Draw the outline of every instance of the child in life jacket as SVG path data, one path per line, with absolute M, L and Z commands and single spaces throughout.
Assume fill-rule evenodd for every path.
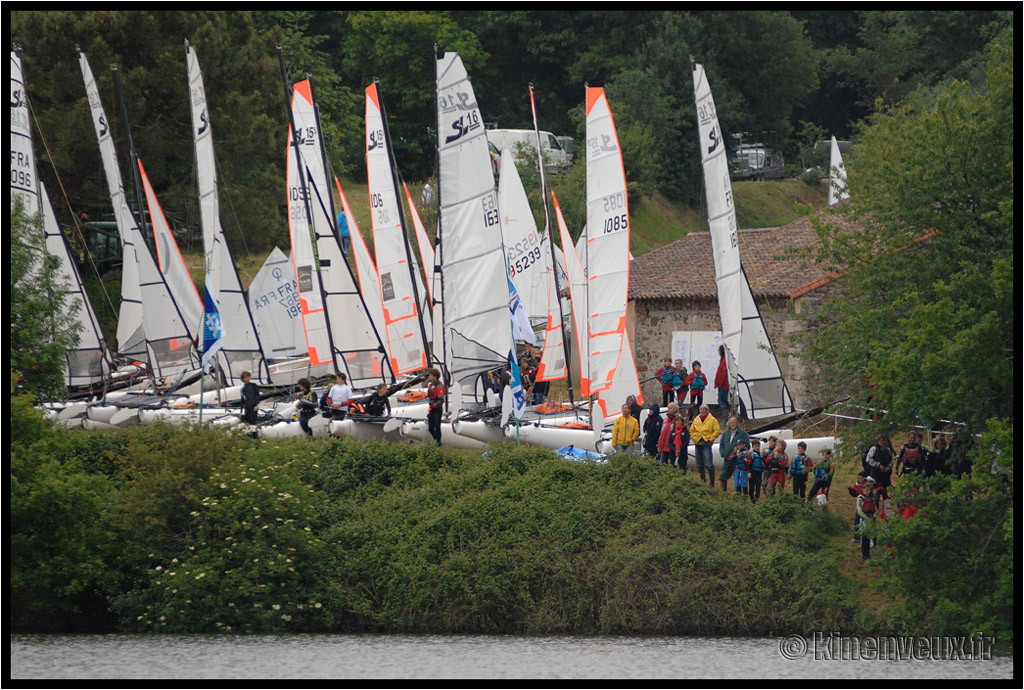
M 870 475 L 864 478 L 864 483 L 857 500 L 857 513 L 860 519 L 859 529 L 862 559 L 866 561 L 870 556 L 870 548 L 874 544 L 875 516 L 879 506 L 880 497 L 875 489 L 875 481 Z
M 730 456 L 732 457 L 734 466 L 734 485 L 736 492 L 746 498 L 748 496 L 749 472 L 753 462 L 753 458 L 750 451 L 746 448 L 746 444 L 740 441 L 734 448 Z
M 798 452 L 793 458 L 788 469 L 788 474 L 792 479 L 792 488 L 794 496 L 798 496 L 802 499 L 806 499 L 807 471 L 813 467 L 813 463 L 806 453 L 807 446 L 805 442 L 801 441 L 797 445 Z
M 814 500 L 819 493 L 827 495 L 832 481 L 834 471 L 831 464 L 831 451 L 827 449 L 821 451 L 821 459 L 814 463 L 813 470 L 814 482 L 808 494 L 808 499 Z
M 771 454 L 767 456 L 766 461 L 770 474 L 768 484 L 769 494 L 774 496 L 777 486 L 781 490 L 785 490 L 785 481 L 787 472 L 789 465 L 789 458 L 785 451 L 786 447 L 786 442 L 780 439 L 775 442 L 774 450 Z
M 701 365 L 699 361 L 693 361 L 692 370 L 685 380 L 685 386 L 689 389 L 691 407 L 695 407 L 699 408 L 703 403 L 703 394 L 708 384 L 707 378 L 701 371 Z
M 753 504 L 760 498 L 762 485 L 762 478 L 765 467 L 760 448 L 760 440 L 754 438 L 751 443 L 751 449 L 750 453 L 751 459 L 748 476 L 748 494 Z
M 858 473 L 858 478 L 853 486 L 848 486 L 847 489 L 849 494 L 856 499 L 860 496 L 861 491 L 864 485 L 864 481 L 868 475 L 866 471 L 862 471 Z M 851 541 L 855 542 L 859 542 L 859 537 L 858 530 L 860 519 L 859 514 L 855 511 L 853 520 L 854 530 Z
M 665 357 L 662 367 L 655 372 L 655 377 L 661 384 L 663 395 L 663 401 L 662 406 L 667 408 L 668 404 L 673 400 L 675 389 L 680 385 L 672 380 L 678 376 L 674 371 L 671 358 Z
M 902 476 L 907 473 L 915 473 L 920 474 L 923 472 L 926 455 L 925 450 L 920 442 L 921 435 L 913 431 L 908 434 L 908 441 L 902 447 L 899 453 L 896 463 L 900 468 L 898 474 Z

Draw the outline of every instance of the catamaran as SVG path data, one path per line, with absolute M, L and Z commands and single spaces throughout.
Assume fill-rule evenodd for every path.
M 692 74 L 708 212 L 708 222 L 714 260 L 723 343 L 725 347 L 733 409 L 738 409 L 747 419 L 767 419 L 795 412 L 795 408 L 740 260 L 737 225 L 724 139 L 720 129 L 713 97 L 703 67 L 691 59 Z M 831 448 L 835 442 L 833 436 L 813 439 L 800 439 L 808 444 L 808 452 L 816 454 L 823 448 Z
M 11 53 L 11 200 L 20 199 L 25 212 L 31 216 L 42 215 L 45 255 L 56 260 L 58 281 L 64 287 L 63 303 L 66 311 L 74 315 L 74 322 L 79 338 L 76 347 L 67 350 L 63 366 L 65 384 L 71 392 L 88 394 L 101 391 L 115 375 L 113 357 L 72 257 L 68 241 L 58 222 L 47 191 L 37 175 L 28 100 L 28 93 L 20 51 L 17 47 Z M 68 401 L 55 401 L 48 408 L 48 413 L 55 418 L 66 409 Z

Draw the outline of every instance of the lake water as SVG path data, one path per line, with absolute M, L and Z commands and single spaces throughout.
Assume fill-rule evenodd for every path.
M 871 677 L 877 679 L 1013 679 L 1013 649 L 977 651 L 981 659 L 936 660 L 925 655 L 882 660 L 864 645 L 852 655 L 850 648 L 832 644 L 827 653 L 815 652 L 814 642 L 792 644 L 792 638 L 583 637 L 572 636 L 333 635 L 201 636 L 197 635 L 11 635 L 11 679 L 364 679 L 647 679 L 732 678 L 794 679 Z M 956 647 L 961 658 L 965 649 L 962 639 Z

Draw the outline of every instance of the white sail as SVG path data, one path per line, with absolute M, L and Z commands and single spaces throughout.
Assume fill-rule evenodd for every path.
M 724 139 L 720 129 L 712 95 L 702 66 L 693 61 L 692 66 L 697 117 L 708 208 L 708 219 L 715 269 L 723 341 L 726 351 L 731 391 L 736 391 L 748 418 L 762 418 L 792 412 L 793 405 L 740 261 L 737 225 Z
M 275 246 L 250 285 L 248 293 L 250 310 L 266 356 L 272 359 L 281 359 L 307 355 L 307 350 L 292 260 Z
M 333 361 L 338 371 L 346 373 L 350 385 L 356 388 L 368 387 L 393 378 L 382 343 L 369 315 L 342 250 L 335 228 L 334 206 L 326 168 L 318 117 L 313 98 L 311 82 L 307 79 L 294 85 L 292 101 L 292 119 L 295 129 L 290 135 L 288 181 L 292 250 L 311 363 L 315 366 Z M 302 163 L 301 170 L 295 157 L 296 142 Z
M 197 341 L 203 315 L 203 306 L 201 298 L 153 189 L 148 179 L 141 159 L 138 159 L 138 167 L 153 233 L 157 264 L 178 307 L 191 337 Z
M 177 374 L 197 367 L 198 358 L 192 338 L 128 206 L 117 160 L 113 137 L 104 112 L 96 83 L 84 53 L 80 53 L 80 62 L 107 182 L 123 247 L 122 278 L 122 297 L 117 336 L 118 353 L 145 361 L 149 364 L 154 376 L 161 377 Z
M 626 319 L 629 267 L 629 218 L 625 176 L 620 149 L 611 112 L 603 88 L 588 87 L 586 96 L 587 168 L 587 241 L 580 257 L 587 270 L 588 313 L 586 341 L 590 360 L 590 379 L 580 383 L 584 395 L 594 394 L 611 387 L 626 333 Z
M 113 367 L 110 351 L 71 255 L 71 251 L 66 237 L 58 223 L 45 187 L 40 181 L 39 187 L 44 217 L 45 246 L 47 254 L 58 259 L 57 273 L 66 287 L 64 305 L 68 312 L 74 313 L 78 326 L 78 342 L 74 349 L 67 349 L 65 366 L 66 382 L 69 387 L 89 386 L 100 383 L 109 378 Z
M 420 317 L 420 308 L 411 251 L 409 247 L 388 138 L 387 125 L 382 115 L 381 94 L 377 83 L 366 88 L 365 111 L 366 138 L 365 145 L 368 185 L 371 204 L 371 219 L 377 270 L 379 276 L 387 346 L 392 369 L 397 376 L 427 368 L 427 355 L 425 339 Z
M 75 347 L 67 350 L 64 371 L 66 384 L 70 387 L 88 386 L 99 383 L 108 378 L 112 369 L 112 357 L 72 257 L 67 238 L 59 225 L 46 189 L 37 176 L 26 85 L 20 53 L 11 51 L 11 144 L 10 169 L 11 199 L 22 198 L 24 212 L 31 216 L 43 213 L 45 253 L 57 261 L 56 271 L 59 281 L 66 287 L 63 303 L 65 311 L 74 314 L 78 341 Z
M 589 388 L 591 361 L 588 352 L 586 336 L 588 329 L 587 325 L 588 305 L 587 278 L 584 268 L 574 245 L 556 198 L 553 193 L 553 204 L 561 242 L 571 300 L 572 320 L 580 367 L 581 395 L 586 397 L 592 394 Z
M 346 215 L 351 243 L 351 248 L 361 292 L 371 319 L 378 333 L 383 333 L 386 327 L 380 280 L 377 268 L 370 254 L 349 204 L 338 179 L 335 177 L 335 184 L 342 206 L 342 210 Z
M 17 51 L 11 50 L 10 77 L 11 90 L 10 167 L 11 201 L 20 196 L 26 215 L 33 216 L 38 214 L 42 211 L 39 190 L 33 146 L 31 123 L 27 97 L 27 92 L 21 59 Z
M 512 151 L 508 147 L 501 152 L 498 188 L 498 204 L 501 211 L 501 226 L 508 267 L 508 273 L 532 322 L 546 322 L 548 314 L 548 289 L 546 269 L 540 239 L 524 186 L 519 175 Z
M 477 375 L 505 364 L 510 350 L 509 297 L 497 199 L 484 125 L 469 78 L 458 53 L 446 53 L 437 60 L 438 146 L 440 202 L 439 247 L 443 296 L 443 327 L 444 361 L 453 383 L 461 383 L 465 394 L 479 399 L 483 393 L 475 386 Z
M 849 197 L 847 185 L 846 171 L 838 143 L 834 135 L 831 139 L 830 158 L 830 173 L 829 194 L 828 203 L 831 206 Z
M 419 261 L 414 258 L 417 268 L 422 271 L 424 280 L 420 283 L 420 272 L 417 270 L 417 279 L 418 291 L 421 301 L 421 308 L 427 332 L 428 342 L 433 342 L 433 324 L 434 320 L 433 305 L 433 292 L 435 252 L 421 220 L 407 186 L 403 184 L 404 191 L 417 242 Z
M 194 48 L 185 41 L 186 50 L 200 212 L 203 234 L 206 271 L 205 287 L 217 305 L 223 329 L 218 357 L 223 374 L 230 384 L 241 383 L 240 375 L 244 371 L 251 372 L 253 382 L 270 384 L 270 377 L 261 342 L 220 221 L 216 165 L 212 128 L 202 73 Z

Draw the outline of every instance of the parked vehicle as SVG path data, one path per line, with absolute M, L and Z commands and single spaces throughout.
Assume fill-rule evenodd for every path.
M 760 143 L 740 144 L 732 149 L 729 161 L 731 180 L 751 180 L 784 179 L 784 159 L 782 154 L 771 150 Z
M 536 150 L 536 134 L 534 130 L 520 129 L 491 129 L 486 131 L 489 142 L 493 143 L 500 151 L 509 148 L 516 154 L 516 164 L 525 164 L 528 159 L 528 154 Z M 540 137 L 545 169 L 550 172 L 561 172 L 569 167 L 571 160 L 571 155 L 563 149 L 558 139 L 550 132 L 540 131 Z

